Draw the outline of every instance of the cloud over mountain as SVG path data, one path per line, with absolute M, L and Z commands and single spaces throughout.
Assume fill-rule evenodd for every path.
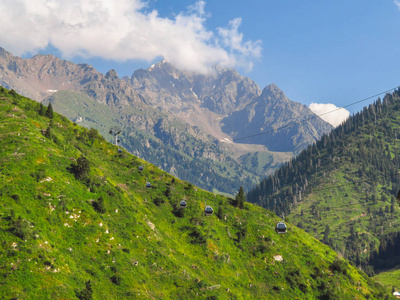
M 260 57 L 261 49 L 261 41 L 244 41 L 243 34 L 239 32 L 240 18 L 234 19 L 224 28 L 219 28 L 212 30 L 207 29 L 205 24 L 207 19 L 211 17 L 205 10 L 205 1 L 199 1 L 189 7 L 186 12 L 181 12 L 172 19 L 160 17 L 157 11 L 149 9 L 146 2 L 142 0 L 120 0 L 116 1 L 94 0 L 6 0 L 0 2 L 0 46 L 18 55 L 26 53 L 34 53 L 51 45 L 58 49 L 66 59 L 79 55 L 85 57 L 97 57 L 122 61 L 129 60 L 141 60 L 150 61 L 162 57 L 177 67 L 182 69 L 204 73 L 208 71 L 211 66 L 218 64 L 230 67 L 251 67 L 254 60 Z
M 343 108 L 337 107 L 336 105 L 332 104 L 325 104 L 311 103 L 309 106 L 310 110 L 316 114 L 321 117 L 320 118 L 329 123 L 333 126 L 336 127 L 338 126 L 349 117 L 350 113 L 349 111 Z

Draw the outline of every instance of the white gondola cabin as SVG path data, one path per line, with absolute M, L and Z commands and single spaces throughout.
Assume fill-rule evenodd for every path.
M 213 208 L 210 206 L 206 206 L 204 212 L 205 215 L 208 216 L 213 214 Z
M 287 224 L 286 226 L 285 222 L 281 221 L 279 222 L 278 222 L 275 229 L 278 234 L 283 234 L 287 233 Z

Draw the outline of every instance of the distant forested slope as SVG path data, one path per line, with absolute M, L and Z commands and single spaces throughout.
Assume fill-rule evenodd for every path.
M 400 231 L 400 214 L 395 197 L 400 187 L 400 141 L 400 93 L 398 90 L 371 104 L 352 116 L 340 126 L 310 146 L 267 178 L 263 179 L 247 196 L 247 200 L 274 211 L 277 215 L 289 215 L 291 220 L 353 261 L 373 273 L 368 264 L 375 265 L 369 255 L 389 239 L 388 233 L 395 234 Z

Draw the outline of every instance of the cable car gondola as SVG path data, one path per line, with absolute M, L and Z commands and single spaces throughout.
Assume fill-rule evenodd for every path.
M 213 213 L 213 208 L 210 206 L 206 206 L 205 211 L 204 209 L 204 213 L 206 216 L 214 214 Z
M 118 149 L 118 153 L 121 154 L 122 153 L 122 149 Z
M 187 205 L 186 201 L 184 200 L 183 199 L 180 203 L 180 207 L 183 208 L 185 208 Z
M 287 226 L 284 221 L 279 221 L 277 224 L 275 229 L 278 234 L 283 234 L 287 233 Z
M 142 172 L 143 170 L 143 166 L 139 166 L 138 168 L 139 172 Z
M 146 185 L 146 189 L 151 189 L 152 187 L 151 183 L 149 182 L 147 182 Z
M 283 213 L 282 217 L 282 221 L 279 221 L 277 224 L 275 229 L 278 234 L 283 234 L 287 233 L 287 226 L 284 221 L 285 217 Z

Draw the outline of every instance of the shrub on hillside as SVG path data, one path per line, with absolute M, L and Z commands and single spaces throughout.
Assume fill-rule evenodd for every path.
M 92 289 L 91 282 L 90 280 L 85 283 L 85 288 L 81 291 L 76 293 L 78 298 L 81 300 L 91 300 L 92 298 L 93 291 Z
M 25 240 L 31 237 L 31 229 L 29 226 L 28 222 L 21 218 L 23 217 L 19 216 L 17 219 L 13 219 L 11 222 L 11 226 L 9 229 L 14 235 L 24 240 Z
M 100 213 L 105 213 L 106 211 L 105 202 L 104 204 L 104 200 L 101 196 L 97 201 L 93 202 L 92 205 L 95 210 Z
M 87 179 L 89 175 L 90 171 L 90 166 L 89 161 L 86 157 L 82 156 L 78 158 L 76 164 L 73 163 L 70 165 L 72 173 L 74 174 L 76 179 L 81 180 Z
M 159 206 L 164 203 L 164 200 L 162 198 L 158 197 L 156 197 L 153 201 L 156 206 Z
M 335 259 L 329 267 L 330 270 L 335 273 L 340 273 L 346 275 L 347 275 L 347 264 L 343 259 L 335 258 Z
M 45 178 L 46 177 L 46 173 L 44 169 L 40 169 L 36 171 L 31 173 L 30 175 L 34 178 L 36 182 L 38 182 Z
M 204 244 L 206 242 L 206 238 L 202 232 L 197 228 L 196 227 L 192 229 L 192 232 L 188 235 L 192 238 L 191 243 L 194 244 Z
M 185 210 L 178 205 L 174 205 L 176 206 L 173 206 L 173 208 L 172 212 L 175 216 L 180 218 L 185 216 L 184 215 Z

